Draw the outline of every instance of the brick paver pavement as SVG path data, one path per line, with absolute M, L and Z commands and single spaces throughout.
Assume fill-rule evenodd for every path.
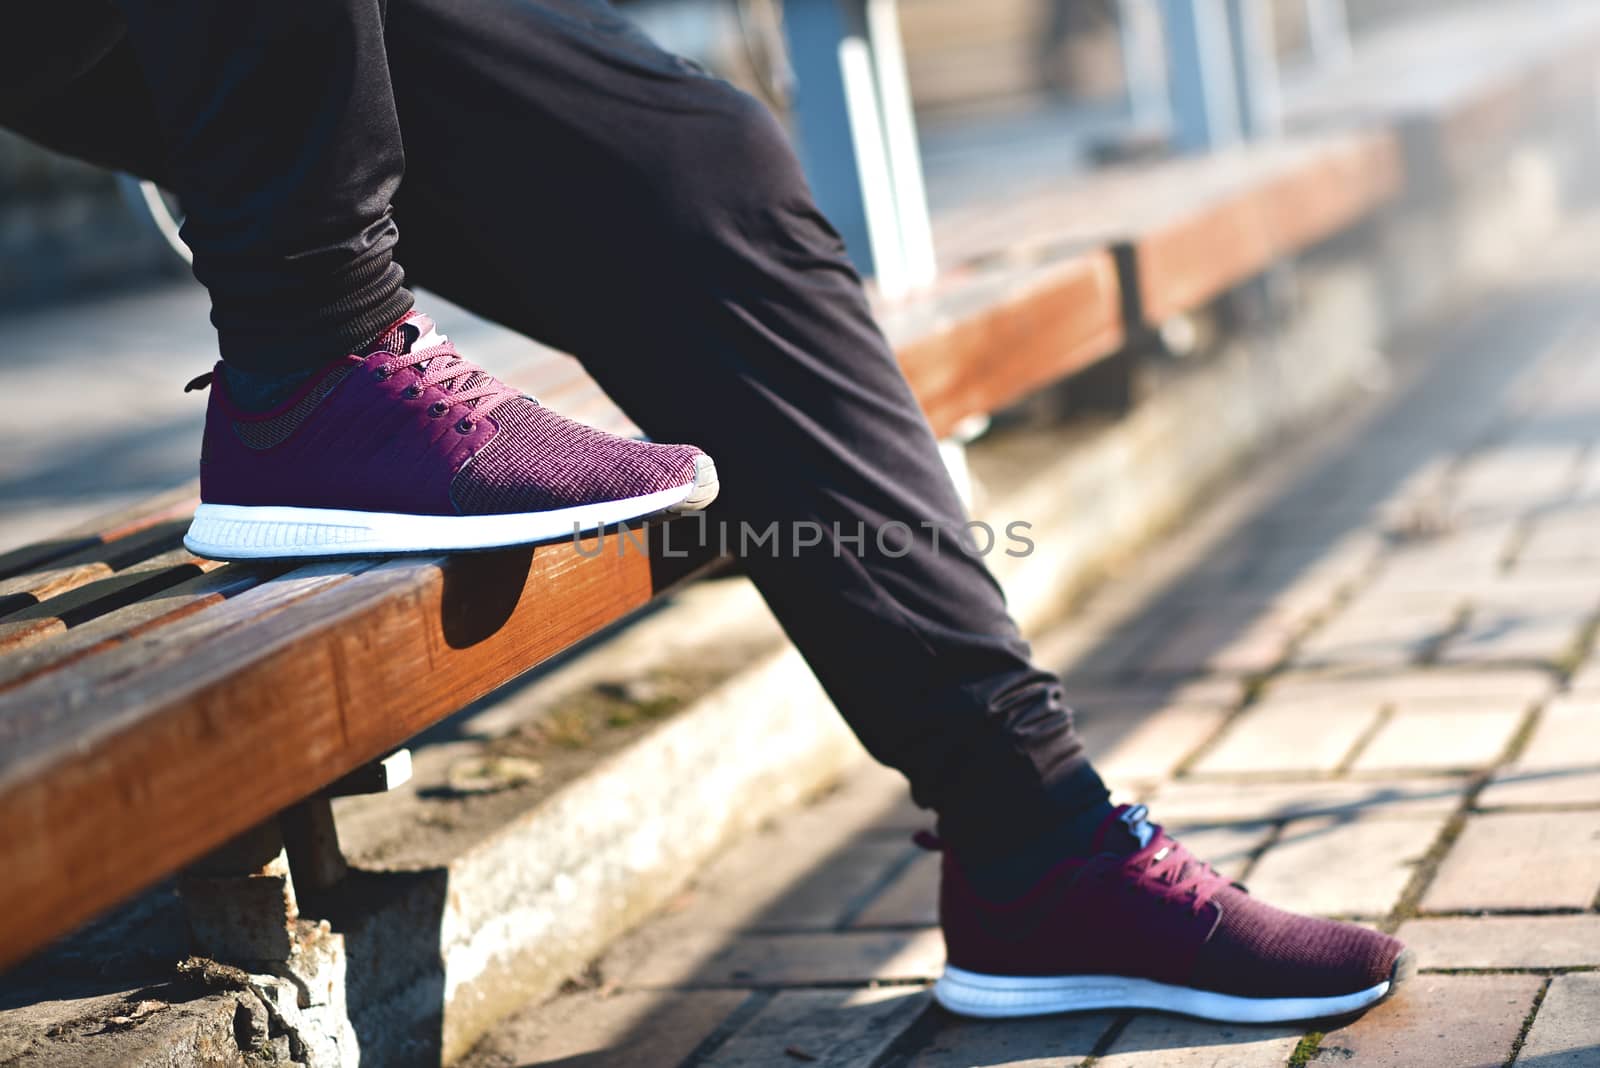
M 1220 536 L 1197 523 L 1105 589 L 1037 647 L 1062 668 L 1099 761 L 1123 797 L 1141 799 L 1221 869 L 1270 900 L 1400 931 L 1420 952 L 1422 973 L 1396 997 L 1354 1022 L 1283 1028 L 1227 1027 L 1153 1015 L 1109 1014 L 1002 1023 L 954 1020 L 931 1004 L 928 986 L 942 963 L 936 924 L 937 862 L 908 843 L 908 830 L 932 822 L 909 807 L 894 774 L 865 767 L 839 790 L 730 851 L 666 912 L 614 946 L 574 989 L 498 1028 L 465 1062 L 472 1068 L 538 1064 L 720 1066 L 804 1064 L 931 1068 L 1094 1065 L 1098 1068 L 1345 1066 L 1600 1066 L 1600 659 L 1592 650 L 1600 604 L 1600 326 L 1588 311 L 1600 294 L 1577 286 L 1568 295 L 1510 295 L 1455 328 L 1451 350 L 1418 362 L 1413 384 L 1374 409 Z M 1508 352 L 1505 337 L 1538 339 Z

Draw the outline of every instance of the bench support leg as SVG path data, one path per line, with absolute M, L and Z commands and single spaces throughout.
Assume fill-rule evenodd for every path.
M 1064 386 L 1067 414 L 1091 414 L 1119 417 L 1131 411 L 1135 403 L 1138 368 L 1150 346 L 1144 343 L 1130 341 L 1119 351 L 1087 367 L 1070 378 Z
M 327 889 L 342 880 L 348 873 L 349 869 L 340 847 L 330 801 L 326 795 L 317 795 L 293 806 L 280 815 L 280 823 L 290 868 L 303 891 L 309 893 Z

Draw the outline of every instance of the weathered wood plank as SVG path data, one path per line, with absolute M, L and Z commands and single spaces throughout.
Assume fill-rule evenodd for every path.
M 227 565 L 187 579 L 68 631 L 48 641 L 0 655 L 0 691 L 19 685 L 45 672 L 65 666 L 83 657 L 99 653 L 159 626 L 170 624 L 289 571 L 293 565 L 285 560 L 257 563 Z
M 1402 177 L 1398 147 L 1391 135 L 1374 133 L 1334 140 L 1284 164 L 1267 168 L 1250 184 L 1229 195 L 1215 197 L 1203 208 L 1151 227 L 1135 239 L 1141 305 L 1148 320 L 1154 324 L 1202 306 L 1230 288 L 1258 274 L 1275 261 L 1290 257 L 1349 227 L 1398 194 Z
M 31 544 L 0 554 L 0 579 L 6 579 L 50 565 L 64 558 L 130 537 L 158 524 L 186 518 L 199 503 L 197 486 L 192 483 L 168 492 L 156 495 L 125 510 L 72 528 L 50 541 Z
M 144 566 L 149 560 L 177 550 L 189 520 L 166 519 L 106 543 L 95 542 L 51 563 L 42 570 L 28 571 L 0 581 L 0 623 L 37 616 L 40 605 L 53 600 L 60 601 L 65 596 L 136 566 Z
M 1116 268 L 1109 252 L 1095 251 L 1034 268 L 993 271 L 923 305 L 885 315 L 885 327 L 896 341 L 900 362 L 936 434 L 947 434 L 966 417 L 995 411 L 1049 382 L 1065 376 L 1116 351 L 1124 341 Z
M 0 620 L 0 656 L 40 640 L 52 633 L 66 630 L 154 595 L 174 585 L 222 566 L 220 562 L 202 559 L 183 549 L 174 549 L 106 576 L 76 587 Z

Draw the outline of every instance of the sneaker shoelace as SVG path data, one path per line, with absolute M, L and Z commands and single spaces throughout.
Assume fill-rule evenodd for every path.
M 1232 883 L 1163 833 L 1158 832 L 1151 843 L 1130 856 L 1121 864 L 1110 870 L 1118 874 L 1137 890 L 1148 891 L 1171 901 L 1186 903 L 1193 914 L 1198 915 L 1217 892 Z
M 433 331 L 415 340 L 404 353 L 396 353 L 375 369 L 380 378 L 387 378 L 407 368 L 418 373 L 418 380 L 405 391 L 405 396 L 415 398 L 430 388 L 440 387 L 449 395 L 449 402 L 436 401 L 432 409 L 439 415 L 455 404 L 466 404 L 471 412 L 460 421 L 460 426 L 470 431 L 477 417 L 486 414 L 505 401 L 525 396 L 520 391 L 503 383 L 474 363 L 461 356 L 445 335 Z
M 1101 878 L 1120 877 L 1136 890 L 1147 891 L 1163 899 L 1185 904 L 1196 916 L 1219 890 L 1233 883 L 1206 863 L 1199 860 L 1158 828 L 1154 828 L 1148 844 L 1123 858 L 1120 863 L 1101 868 Z M 926 829 L 913 833 L 912 842 L 927 851 L 942 852 L 946 847 L 942 837 Z

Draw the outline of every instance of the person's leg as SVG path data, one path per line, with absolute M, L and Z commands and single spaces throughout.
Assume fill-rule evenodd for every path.
M 390 206 L 403 172 L 403 156 L 384 49 L 382 0 L 290 0 L 181 3 L 117 0 L 153 103 L 170 184 L 188 213 L 182 235 L 194 252 L 194 274 L 209 290 L 222 358 L 232 367 L 260 373 L 308 371 L 335 355 L 355 351 L 408 311 L 412 302 L 392 253 L 397 236 Z
M 567 420 L 474 367 L 412 305 L 393 255 L 396 233 L 390 205 L 401 171 L 400 137 L 385 49 L 382 0 L 238 0 L 226 5 L 119 0 L 115 12 L 97 0 L 64 0 L 99 11 L 94 51 L 65 47 L 0 96 L 0 121 L 44 143 L 95 161 L 161 176 L 183 200 L 196 274 L 211 292 L 223 363 L 191 384 L 212 386 L 200 466 L 202 502 L 184 542 L 193 552 L 221 559 L 490 548 L 570 536 L 607 524 L 703 508 L 717 493 L 715 467 L 698 449 L 625 440 Z
M 944 833 L 970 854 L 1012 851 L 1084 812 L 1108 810 L 1105 789 L 1085 759 L 1055 676 L 1034 666 L 984 562 L 960 547 L 966 520 L 930 431 L 874 320 L 839 239 L 814 206 L 784 133 L 763 105 L 659 50 L 607 6 L 590 0 L 488 1 L 467 10 L 448 0 L 392 0 L 388 46 L 409 169 L 396 207 L 406 268 L 418 282 L 507 325 L 573 352 L 648 434 L 693 442 L 717 458 L 723 495 L 711 515 L 731 532 L 779 527 L 778 541 L 744 553 L 745 567 L 854 729 L 877 757 L 907 773 L 918 801 L 939 811 Z M 795 531 L 822 544 L 795 549 Z
M 485 3 L 476 8 L 408 2 L 390 7 L 389 57 L 372 54 L 371 15 L 338 17 L 356 54 L 340 70 L 392 70 L 404 124 L 394 143 L 348 159 L 343 145 L 311 139 L 382 191 L 392 187 L 401 133 L 410 151 L 409 175 L 399 199 L 406 257 L 444 294 L 577 354 L 654 437 L 701 442 L 737 473 L 722 518 L 759 536 L 776 523 L 782 533 L 745 554 L 757 583 L 872 752 L 907 773 L 919 800 L 940 812 L 951 841 L 999 855 L 1056 828 L 1064 818 L 1105 807 L 1105 790 L 1084 760 L 1054 676 L 1035 668 L 983 563 L 961 549 L 964 517 L 926 426 L 875 325 L 836 235 L 816 211 L 781 132 L 762 106 L 662 53 L 601 3 Z M 0 119 L 59 149 L 165 180 L 213 212 L 242 212 L 254 189 L 279 190 L 275 170 L 239 178 L 245 148 L 230 143 L 167 163 L 157 113 L 188 110 L 178 91 L 207 83 L 195 70 L 150 98 L 127 40 L 105 61 L 37 106 Z M 364 194 L 343 198 L 347 236 L 329 247 L 352 248 L 376 228 L 374 261 L 392 265 L 393 221 Z M 238 14 L 209 33 L 135 21 L 150 48 L 189 58 L 250 24 Z M 334 353 L 316 320 L 325 301 L 247 332 L 250 339 L 298 329 L 285 351 Z M 262 125 L 261 102 L 246 92 L 225 99 L 245 145 L 278 143 L 289 135 Z M 294 91 L 280 101 L 285 115 L 331 107 L 349 125 L 349 92 L 329 102 Z M 268 46 L 241 75 L 244 84 L 295 78 L 267 62 L 280 30 L 268 27 Z M 165 121 L 226 141 L 213 120 Z M 186 234 L 203 242 L 221 228 L 192 216 Z M 253 307 L 252 286 L 201 272 L 217 292 L 238 284 Z M 386 93 L 362 90 L 387 130 Z M 823 545 L 796 551 L 796 523 L 802 539 L 819 530 Z M 265 218 L 288 211 L 287 202 L 265 195 Z M 277 145 L 286 163 L 312 151 Z M 262 253 L 271 272 L 283 269 L 272 246 Z M 301 220 L 287 221 L 285 234 L 310 232 Z M 861 548 L 833 540 L 863 531 Z
M 1388 993 L 1402 968 L 1400 943 L 1374 931 L 1275 911 L 1218 877 L 1132 809 L 1112 810 L 1072 728 L 1056 677 L 1034 665 L 983 562 L 956 545 L 964 517 L 929 430 L 872 317 L 837 236 L 817 212 L 783 133 L 761 105 L 657 49 L 598 0 L 485 0 L 467 9 L 449 0 L 392 0 L 388 36 L 409 175 L 397 205 L 404 259 L 416 279 L 487 315 L 574 353 L 646 431 L 692 441 L 717 455 L 727 487 L 712 520 L 780 530 L 778 553 L 746 547 L 744 565 L 843 713 L 876 756 L 907 774 L 918 800 L 936 809 L 947 848 L 941 913 L 951 960 L 939 997 L 956 1010 L 994 1016 L 1095 1007 L 1166 1008 L 1244 1022 L 1358 1010 Z M 794 530 L 821 532 L 821 545 L 799 548 Z

